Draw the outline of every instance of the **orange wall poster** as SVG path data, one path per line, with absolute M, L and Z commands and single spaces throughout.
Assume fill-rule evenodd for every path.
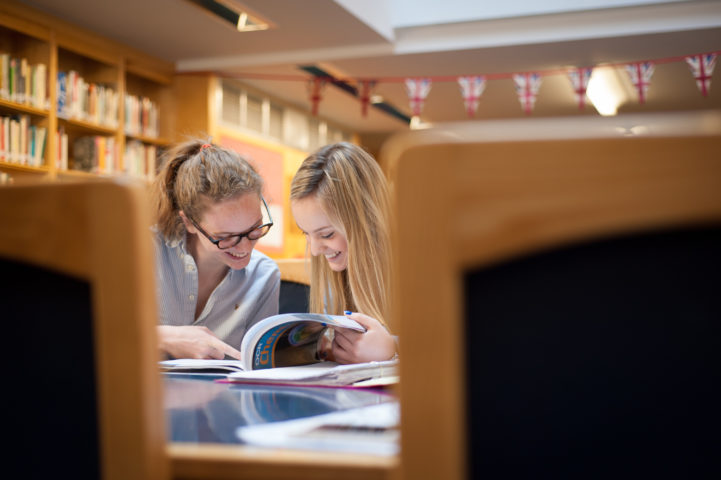
M 260 239 L 257 244 L 260 250 L 266 253 L 281 253 L 284 248 L 284 220 L 283 156 L 281 152 L 254 145 L 226 135 L 220 135 L 218 143 L 239 153 L 255 168 L 264 180 L 263 194 L 273 218 L 274 225 L 266 236 Z

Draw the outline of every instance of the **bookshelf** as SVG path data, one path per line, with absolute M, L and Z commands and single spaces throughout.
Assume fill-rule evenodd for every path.
M 144 176 L 149 179 L 154 175 L 156 168 L 155 160 L 173 136 L 170 130 L 170 123 L 162 115 L 172 111 L 173 97 L 171 90 L 171 83 L 147 77 L 131 71 L 125 74 L 126 86 L 124 100 L 124 108 L 123 129 L 125 137 L 125 151 L 123 161 L 127 172 L 137 176 Z
M 26 22 L 13 22 L 6 15 L 0 15 L 0 171 L 3 175 L 3 180 L 17 177 L 22 178 L 35 174 L 46 175 L 50 172 L 43 146 L 46 144 L 50 123 L 49 99 L 47 97 L 47 69 L 51 59 L 50 31 Z
M 19 95 L 5 87 L 17 87 L 18 83 L 0 75 L 0 175 L 5 182 L 9 178 L 17 182 L 44 180 L 58 180 L 109 175 L 125 175 L 150 180 L 155 175 L 156 157 L 174 137 L 173 124 L 169 119 L 175 109 L 173 90 L 173 65 L 58 19 L 13 0 L 4 0 L 0 5 L 0 70 L 29 72 L 30 78 L 21 82 L 24 89 Z M 9 135 L 10 125 L 19 139 L 3 143 L 5 129 Z M 3 131 L 3 117 L 7 125 Z

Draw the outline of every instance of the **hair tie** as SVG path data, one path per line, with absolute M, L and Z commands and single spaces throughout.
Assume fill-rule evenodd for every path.
M 208 148 L 212 146 L 211 144 L 205 143 L 207 144 L 203 144 L 200 148 L 200 152 L 201 151 L 206 148 Z

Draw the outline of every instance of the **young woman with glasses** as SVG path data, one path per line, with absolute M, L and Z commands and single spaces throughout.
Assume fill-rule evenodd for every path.
M 291 209 L 297 225 L 305 234 L 311 256 L 311 278 L 310 311 L 334 314 L 345 314 L 365 326 L 367 331 L 363 333 L 340 329 L 335 331 L 329 357 L 341 363 L 352 363 L 385 360 L 394 357 L 396 350 L 395 340 L 388 330 L 390 291 L 390 279 L 389 196 L 385 178 L 376 161 L 361 148 L 349 143 L 338 143 L 323 147 L 304 161 L 292 180 L 291 191 Z
M 160 350 L 172 358 L 240 358 L 239 345 L 247 329 L 259 320 L 278 313 L 280 275 L 275 261 L 253 249 L 258 239 L 267 234 L 273 223 L 266 203 L 261 195 L 262 179 L 248 162 L 231 150 L 199 141 L 192 141 L 174 147 L 165 156 L 165 162 L 154 183 L 154 197 L 157 209 L 156 242 L 157 281 L 160 316 L 158 331 Z

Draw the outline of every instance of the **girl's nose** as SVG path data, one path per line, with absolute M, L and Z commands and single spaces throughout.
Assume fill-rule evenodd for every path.
M 241 239 L 239 243 L 232 247 L 232 250 L 240 252 L 248 252 L 253 249 L 253 246 L 254 242 L 250 240 L 247 236 L 246 236 Z
M 310 252 L 312 256 L 316 256 L 320 254 L 320 242 L 309 237 L 308 241 L 310 246 Z

